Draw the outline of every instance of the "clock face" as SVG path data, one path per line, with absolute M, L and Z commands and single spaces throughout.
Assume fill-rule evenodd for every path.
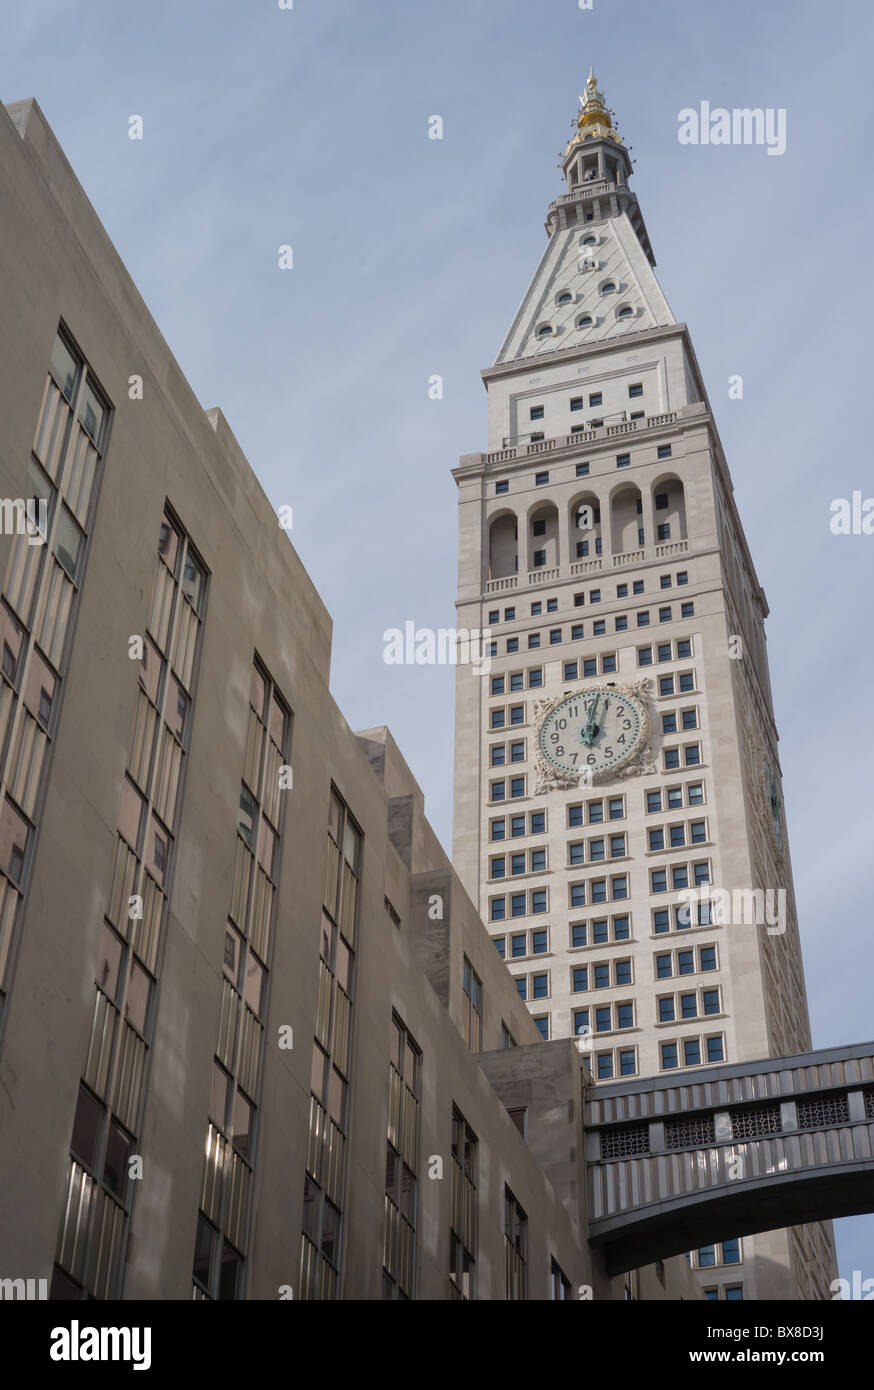
M 566 775 L 579 775 L 588 771 L 594 776 L 620 768 L 641 745 L 645 730 L 645 714 L 637 700 L 612 687 L 595 687 L 564 698 L 544 719 L 539 732 L 539 749 L 546 764 Z

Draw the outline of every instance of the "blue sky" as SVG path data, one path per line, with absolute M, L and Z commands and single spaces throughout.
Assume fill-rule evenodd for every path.
M 657 260 L 657 273 L 676 316 L 689 324 L 731 469 L 738 506 L 770 608 L 768 643 L 815 1046 L 872 1037 L 868 868 L 873 837 L 870 608 L 874 537 L 831 535 L 829 501 L 874 490 L 864 410 L 870 388 L 870 170 L 872 7 L 863 0 L 827 6 L 817 1 L 595 0 L 591 11 L 564 0 L 297 0 L 287 12 L 274 0 L 157 0 L 123 7 L 114 0 L 30 0 L 5 14 L 0 93 L 4 102 L 35 95 L 203 406 L 221 406 L 274 505 L 294 506 L 293 541 L 334 618 L 333 691 L 352 728 L 388 723 L 425 791 L 430 817 L 448 848 L 451 828 L 452 670 L 384 666 L 381 633 L 390 626 L 453 627 L 456 574 L 456 492 L 449 468 L 485 444 L 485 395 L 478 372 L 492 362 L 543 248 L 545 208 L 561 190 L 558 162 L 590 62 L 637 162 L 634 181 Z M 788 147 L 781 158 L 754 147 L 680 146 L 677 113 L 705 99 L 713 105 L 786 108 Z M 838 1224 L 841 1269 L 874 1276 L 874 1216 Z M 294 246 L 294 271 L 277 270 L 279 245 Z M 728 376 L 743 375 L 744 400 L 728 400 Z M 443 116 L 444 141 L 426 138 L 431 114 Z M 444 400 L 428 400 L 431 374 L 445 377 Z M 144 140 L 127 139 L 130 115 L 143 116 Z

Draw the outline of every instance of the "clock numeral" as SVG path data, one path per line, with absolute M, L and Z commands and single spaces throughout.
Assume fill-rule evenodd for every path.
M 623 721 L 622 727 L 627 730 L 631 728 L 631 722 L 628 718 Z
M 564 756 L 564 748 L 561 744 L 555 747 L 554 751 L 557 756 Z
M 625 733 L 619 735 L 617 739 L 617 743 L 624 744 L 626 740 L 625 739 Z
M 560 736 L 557 732 L 550 733 L 550 741 L 554 744 L 558 743 Z
M 587 764 L 591 765 L 595 764 L 596 760 L 595 754 L 589 754 L 586 760 Z
M 576 764 L 578 756 L 577 752 L 573 752 L 570 754 L 570 758 L 573 763 Z
M 605 757 L 612 758 L 613 754 L 612 747 L 607 746 L 604 750 L 603 749 Z
M 560 730 L 564 730 L 567 726 L 567 719 L 561 718 L 556 721 L 556 727 Z

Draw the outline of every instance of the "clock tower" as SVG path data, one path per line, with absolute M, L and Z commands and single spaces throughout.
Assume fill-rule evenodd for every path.
M 463 456 L 454 472 L 459 492 L 458 629 L 489 629 L 490 669 L 457 666 L 453 860 L 545 1039 L 576 1037 L 595 1081 L 676 1072 L 678 1085 L 692 1085 L 701 1067 L 805 1051 L 810 1037 L 764 632 L 768 609 L 745 539 L 722 446 L 687 328 L 676 320 L 655 275 L 655 260 L 636 195 L 630 188 L 631 159 L 591 71 L 562 165 L 567 190 L 548 207 L 544 253 L 492 367 L 482 373 L 488 396 L 488 450 Z M 709 1298 L 827 1298 L 835 1269 L 831 1226 L 816 1224 L 718 1244 L 691 1254 Z

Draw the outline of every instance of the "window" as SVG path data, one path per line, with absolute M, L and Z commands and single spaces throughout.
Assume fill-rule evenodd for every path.
M 672 454 L 672 445 L 660 445 L 657 449 L 657 458 L 661 460 L 670 458 Z
M 628 391 L 629 398 L 637 398 L 643 396 L 643 386 L 641 383 L 629 384 Z
M 558 608 L 558 602 L 557 598 L 549 598 L 547 601 L 547 612 L 550 613 L 556 612 Z
M 502 1019 L 501 1026 L 501 1049 L 513 1048 L 517 1046 L 517 1042 L 504 1021 Z
M 562 633 L 561 629 L 555 629 L 550 631 L 549 636 L 550 644 L 555 645 L 560 644 L 562 639 Z
M 626 631 L 628 626 L 628 620 L 626 615 L 620 615 L 615 618 L 614 623 L 616 632 Z
M 629 453 L 621 453 L 616 456 L 616 464 L 617 468 L 629 467 L 631 462 Z
M 493 677 L 491 683 L 491 693 L 493 696 L 503 694 L 505 689 L 503 676 Z
M 553 1301 L 563 1301 L 570 1300 L 572 1296 L 571 1290 L 572 1285 L 553 1258 L 551 1264 L 551 1297 Z
M 589 394 L 589 407 L 602 406 L 602 393 L 599 391 Z
M 670 606 L 659 607 L 659 619 L 660 623 L 670 622 L 672 619 L 672 610 Z
M 509 480 L 502 480 L 495 483 L 495 493 L 498 495 L 509 493 Z
M 660 523 L 657 528 L 657 539 L 660 541 L 665 541 L 670 540 L 671 534 L 670 523 Z
M 500 936 L 492 938 L 499 956 L 502 960 L 506 959 L 506 938 L 503 936 Z
M 642 610 L 637 613 L 637 626 L 639 627 L 648 626 L 650 622 L 650 613 L 646 610 Z
M 472 1052 L 479 1052 L 482 1047 L 482 983 L 465 955 L 463 959 L 463 991 L 466 998 L 464 1021 L 464 1037 Z
M 544 418 L 544 407 L 540 405 L 530 407 L 530 420 L 539 420 Z
M 622 584 L 617 585 L 617 598 L 624 598 L 628 596 L 628 586 L 626 582 Z
M 588 966 L 572 967 L 572 992 L 584 992 L 588 990 Z
M 530 608 L 531 616 L 539 616 L 542 612 L 542 604 L 539 600 L 532 603 Z
M 535 485 L 537 486 L 544 485 L 549 483 L 549 472 L 540 472 L 535 475 Z
M 450 1210 L 453 1214 L 450 1230 L 450 1252 L 449 1275 L 455 1298 L 469 1301 L 474 1295 L 477 1168 L 478 1170 L 478 1140 L 459 1110 L 453 1105 L 451 1133 Z
M 689 618 L 694 616 L 694 602 L 684 602 L 681 606 L 681 618 Z
M 581 477 L 589 475 L 590 466 L 588 462 L 576 464 L 575 477 Z M 579 426 L 574 426 L 571 432 L 577 432 L 583 427 Z
M 584 403 L 583 397 L 578 397 L 570 398 L 570 411 L 582 411 Z

